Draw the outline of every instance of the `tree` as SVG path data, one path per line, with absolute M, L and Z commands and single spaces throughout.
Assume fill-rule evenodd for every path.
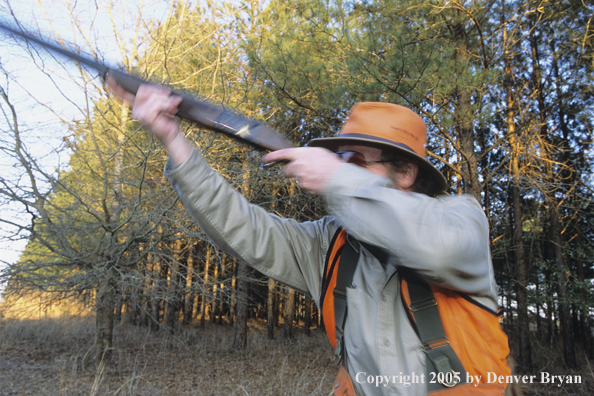
M 109 362 L 113 333 L 113 321 L 117 290 L 138 290 L 137 275 L 147 254 L 163 256 L 164 251 L 157 250 L 174 238 L 175 232 L 159 227 L 166 222 L 168 212 L 178 202 L 163 182 L 157 165 L 162 159 L 162 153 L 148 137 L 130 120 L 127 107 L 118 101 L 103 95 L 104 87 L 97 84 L 96 78 L 79 68 L 77 78 L 86 95 L 86 107 L 80 106 L 82 119 L 68 124 L 71 135 L 64 140 L 71 151 L 69 169 L 55 175 L 43 171 L 36 162 L 35 156 L 19 143 L 18 130 L 15 123 L 13 144 L 10 150 L 24 174 L 29 175 L 29 184 L 21 188 L 18 181 L 5 180 L 4 196 L 21 204 L 26 212 L 33 214 L 33 221 L 22 229 L 29 234 L 29 243 L 19 262 L 5 270 L 4 278 L 10 280 L 7 293 L 22 293 L 39 288 L 53 293 L 57 296 L 68 297 L 88 293 L 95 295 L 97 338 L 95 355 L 97 363 L 103 360 Z M 132 59 L 137 58 L 140 45 L 121 49 L 128 69 L 132 69 Z M 93 36 L 85 36 L 76 14 L 72 13 L 71 25 L 89 44 Z M 147 242 L 147 236 L 160 229 L 164 231 L 141 252 L 139 244 Z M 174 256 L 173 265 L 178 265 L 179 259 Z M 119 37 L 122 46 L 127 42 Z M 43 190 L 37 186 L 48 186 Z
M 578 365 L 573 342 L 590 345 L 588 328 L 594 299 L 591 280 L 594 276 L 591 172 L 592 102 L 592 24 L 588 6 L 580 2 L 453 1 L 419 2 L 380 0 L 349 4 L 308 0 L 279 0 L 195 7 L 174 1 L 166 19 L 146 22 L 132 45 L 119 37 L 124 66 L 140 75 L 182 89 L 188 89 L 244 114 L 268 122 L 300 146 L 315 137 L 335 135 L 354 102 L 376 100 L 406 105 L 423 116 L 429 128 L 428 155 L 450 181 L 449 193 L 469 193 L 482 204 L 491 225 L 491 248 L 504 308 L 504 324 L 520 371 L 538 365 L 540 342 L 552 347 L 562 339 L 566 366 Z M 261 303 L 261 274 L 253 274 L 241 263 L 236 274 L 218 263 L 223 257 L 191 219 L 161 176 L 164 155 L 130 118 L 127 108 L 105 95 L 94 77 L 77 69 L 88 102 L 75 122 L 64 119 L 70 135 L 63 142 L 72 153 L 68 167 L 52 175 L 23 141 L 6 88 L 4 107 L 10 138 L 2 143 L 21 173 L 13 178 L 3 177 L 1 195 L 6 203 L 21 203 L 22 212 L 35 216 L 31 224 L 14 223 L 30 241 L 21 261 L 3 273 L 10 281 L 9 292 L 25 292 L 41 287 L 58 295 L 96 301 L 98 327 L 97 360 L 109 353 L 114 307 L 136 323 L 167 324 L 170 329 L 191 322 L 195 293 L 200 302 L 200 321 L 218 312 L 220 321 L 228 301 L 236 315 L 236 348 L 245 345 L 249 304 Z M 302 221 L 317 219 L 326 214 L 322 200 L 304 194 L 275 168 L 261 168 L 252 150 L 183 122 L 182 126 L 210 164 L 251 201 L 277 214 Z M 274 333 L 276 284 L 268 281 L 269 335 Z M 288 330 L 294 322 L 295 303 L 284 301 Z M 546 323 L 546 338 L 534 333 L 532 328 Z M 559 336 L 555 329 L 557 319 L 562 323 Z M 75 30 L 82 24 L 73 16 Z

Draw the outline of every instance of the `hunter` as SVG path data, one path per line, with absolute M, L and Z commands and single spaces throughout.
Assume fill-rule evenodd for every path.
M 316 221 L 300 222 L 272 214 L 249 202 L 210 167 L 183 135 L 175 118 L 180 99 L 164 88 L 145 85 L 133 96 L 108 80 L 111 90 L 133 107 L 132 117 L 140 121 L 164 146 L 169 154 L 164 173 L 199 226 L 219 248 L 268 276 L 312 297 L 322 312 L 327 333 L 340 365 L 333 391 L 335 395 L 378 395 L 472 394 L 503 395 L 507 384 L 498 382 L 488 383 L 488 378 L 511 375 L 506 360 L 509 353 L 507 338 L 499 326 L 497 292 L 490 254 L 488 222 L 481 207 L 474 198 L 466 195 L 447 196 L 445 178 L 425 157 L 426 126 L 421 118 L 408 108 L 388 103 L 356 103 L 338 136 L 312 140 L 307 147 L 284 149 L 268 153 L 262 161 L 288 161 L 283 173 L 309 193 L 324 196 L 330 215 Z

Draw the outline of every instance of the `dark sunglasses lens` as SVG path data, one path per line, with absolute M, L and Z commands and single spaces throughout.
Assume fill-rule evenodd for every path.
M 357 153 L 351 157 L 348 162 L 356 165 L 362 167 L 366 167 L 367 164 L 363 157 L 360 153 Z
M 344 162 L 351 163 L 365 168 L 366 162 L 364 158 L 364 157 L 361 153 L 354 151 L 340 151 L 336 153 Z

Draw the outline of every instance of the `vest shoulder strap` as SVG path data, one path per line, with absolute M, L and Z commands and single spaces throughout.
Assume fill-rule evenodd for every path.
M 347 301 L 346 288 L 351 286 L 354 274 L 358 263 L 359 255 L 347 240 L 343 248 L 339 263 L 339 270 L 337 274 L 337 278 L 335 287 L 333 291 L 334 303 L 335 329 L 336 338 L 335 359 L 345 361 L 344 357 L 343 332 L 346 321 L 348 311 L 347 306 Z
M 427 358 L 427 373 L 435 373 L 436 381 L 427 383 L 429 391 L 452 387 L 465 382 L 465 370 L 457 355 L 446 336 L 445 332 L 435 297 L 428 283 L 423 280 L 410 270 L 400 269 L 402 299 L 408 314 L 411 323 L 418 335 Z M 408 292 L 409 299 L 408 308 L 406 304 L 408 299 L 404 298 L 406 292 Z
M 323 320 L 327 336 L 335 351 L 336 360 L 344 359 L 343 330 L 346 322 L 347 314 L 346 288 L 350 286 L 356 269 L 359 255 L 347 241 L 347 232 L 341 227 L 335 234 L 330 245 L 326 260 L 322 285 L 321 304 Z
M 484 345 L 484 349 L 493 348 L 492 354 L 487 353 L 481 364 L 486 366 L 491 371 L 505 374 L 510 372 L 505 360 L 509 351 L 507 347 L 507 339 L 499 326 L 497 317 L 474 303 L 469 303 L 458 293 L 440 289 L 430 285 L 422 279 L 413 271 L 403 268 L 399 268 L 402 299 L 411 324 L 417 333 L 427 357 L 427 374 L 433 373 L 434 384 L 429 384 L 428 391 L 441 394 L 447 390 L 457 393 L 470 385 L 474 391 L 474 384 L 464 385 L 467 371 L 477 374 L 486 374 L 473 368 L 471 363 L 466 369 L 464 365 L 476 360 L 476 354 L 470 359 L 467 347 L 467 331 L 471 332 L 473 344 Z M 325 264 L 320 302 L 325 330 L 331 344 L 335 349 L 336 359 L 344 359 L 343 332 L 347 317 L 346 288 L 351 285 L 358 261 L 359 255 L 347 241 L 347 235 L 344 229 L 339 229 L 335 234 L 330 245 Z M 478 321 L 482 327 L 476 324 L 470 330 L 458 323 L 463 315 L 470 315 L 466 322 Z M 500 394 L 504 386 L 500 386 L 484 394 Z M 444 320 L 440 313 L 441 308 L 447 312 Z M 475 307 L 475 311 L 468 313 L 468 306 Z M 457 304 L 466 304 L 456 311 Z M 446 332 L 444 323 L 449 326 Z M 460 358 L 465 359 L 463 365 Z M 446 333 L 452 337 L 448 339 Z

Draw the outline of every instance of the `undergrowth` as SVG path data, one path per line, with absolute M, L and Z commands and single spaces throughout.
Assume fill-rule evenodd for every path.
M 204 330 L 194 326 L 182 327 L 172 334 L 168 331 L 151 331 L 147 328 L 128 325 L 117 325 L 115 329 L 112 364 L 96 367 L 92 359 L 94 344 L 94 317 L 74 317 L 72 318 L 32 320 L 0 320 L 0 396 L 17 395 L 87 395 L 148 396 L 193 395 L 224 395 L 283 396 L 326 395 L 330 393 L 337 368 L 333 363 L 333 354 L 322 330 L 313 330 L 311 336 L 306 336 L 301 329 L 296 329 L 293 341 L 284 341 L 278 333 L 276 339 L 268 340 L 263 322 L 251 322 L 247 348 L 241 352 L 232 348 L 233 327 L 208 323 Z M 541 347 L 537 342 L 533 349 L 534 374 L 538 380 L 533 384 L 524 387 L 524 395 L 529 396 L 570 395 L 594 395 L 594 374 L 584 353 L 579 351 L 580 370 L 563 370 L 560 346 Z M 540 372 L 581 379 L 579 384 L 539 384 Z
M 8 320 L 0 321 L 0 395 L 167 395 L 328 395 L 338 368 L 332 362 L 332 354 L 322 331 L 313 331 L 311 338 L 296 330 L 294 340 L 288 341 L 279 338 L 270 341 L 257 323 L 251 323 L 247 348 L 240 352 L 232 348 L 233 328 L 227 325 L 207 325 L 206 330 L 191 326 L 180 329 L 173 334 L 167 331 L 154 332 L 148 329 L 129 325 L 118 325 L 115 330 L 112 365 L 95 367 L 91 359 L 94 343 L 94 318 L 70 318 L 72 319 Z

